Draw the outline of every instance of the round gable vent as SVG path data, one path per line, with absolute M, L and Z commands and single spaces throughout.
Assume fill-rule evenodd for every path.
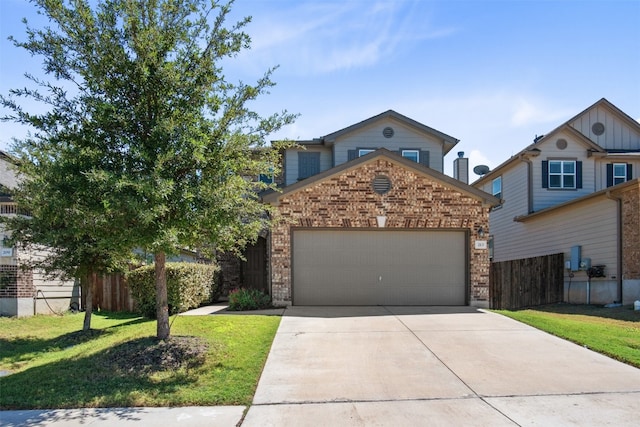
M 556 141 L 556 146 L 559 150 L 563 150 L 567 148 L 568 143 L 567 143 L 566 139 L 561 138 Z
M 592 125 L 592 131 L 595 135 L 599 136 L 603 134 L 605 130 L 605 126 L 601 122 L 597 122 Z
M 394 136 L 394 132 L 393 128 L 389 127 L 385 127 L 382 132 L 384 137 L 387 138 L 391 138 Z
M 390 179 L 386 176 L 382 175 L 378 175 L 373 179 L 372 184 L 373 189 L 375 193 L 381 194 L 385 194 L 390 191 L 391 187 L 391 183 Z

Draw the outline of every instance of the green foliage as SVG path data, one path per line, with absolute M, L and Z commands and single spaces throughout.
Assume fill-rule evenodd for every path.
M 259 290 L 256 289 L 241 288 L 230 291 L 229 295 L 229 309 L 233 311 L 255 310 L 267 308 L 271 307 L 271 300 L 270 296 L 265 294 Z
M 204 303 L 218 300 L 220 293 L 218 274 L 219 269 L 216 265 L 189 263 L 184 262 L 180 263 L 167 263 L 166 268 L 168 303 L 170 315 L 198 307 Z M 154 265 L 137 268 L 127 273 L 127 281 L 139 312 L 149 318 L 156 318 L 155 274 Z
M 227 20 L 233 1 L 227 3 L 209 0 L 36 0 L 32 1 L 49 21 L 43 29 L 27 26 L 26 41 L 11 38 L 15 45 L 42 59 L 44 71 L 51 80 L 30 76 L 34 86 L 10 91 L 8 96 L 0 95 L 0 104 L 13 113 L 3 119 L 31 126 L 36 132 L 13 147 L 22 181 L 15 195 L 21 209 L 31 212 L 34 220 L 14 219 L 9 224 L 16 241 L 53 247 L 57 256 L 44 259 L 42 267 L 62 268 L 77 276 L 74 266 L 100 271 L 118 267 L 129 250 L 138 247 L 155 254 L 174 253 L 182 247 L 213 252 L 217 249 L 236 251 L 255 239 L 274 217 L 264 212 L 270 208 L 260 203 L 256 191 L 270 187 L 258 181 L 259 174 L 279 174 L 281 144 L 268 145 L 266 137 L 296 119 L 285 110 L 265 117 L 250 109 L 250 104 L 274 86 L 271 68 L 253 84 L 231 82 L 223 73 L 222 64 L 250 46 L 250 37 L 243 31 L 250 17 L 228 25 Z M 29 99 L 28 109 L 22 107 L 21 98 Z M 168 318 L 158 320 L 168 326 Z M 163 281 L 156 278 L 160 290 Z

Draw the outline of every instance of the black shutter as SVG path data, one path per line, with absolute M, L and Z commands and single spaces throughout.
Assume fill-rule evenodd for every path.
M 320 152 L 298 152 L 298 180 L 303 179 L 316 174 L 320 172 Z
M 419 159 L 419 163 L 427 167 L 431 166 L 430 165 L 430 155 L 429 151 L 424 150 L 420 150 Z
M 348 150 L 348 161 L 350 161 L 356 159 L 358 157 L 357 154 L 357 150 Z
M 542 161 L 542 188 L 548 188 L 549 181 L 548 162 L 549 161 Z
M 632 164 L 627 164 L 627 181 L 629 181 L 633 179 L 632 168 Z
M 577 161 L 576 164 L 576 188 L 579 189 L 583 188 L 582 179 L 582 161 Z
M 609 187 L 613 186 L 613 164 L 607 164 L 606 167 L 606 186 Z

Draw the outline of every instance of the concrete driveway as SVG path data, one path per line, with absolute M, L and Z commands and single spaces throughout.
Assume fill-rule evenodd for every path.
M 468 307 L 290 307 L 285 312 L 251 406 L 243 422 L 242 427 L 265 426 L 415 426 L 419 425 L 442 426 L 569 426 L 638 425 L 640 394 L 640 370 L 501 316 Z

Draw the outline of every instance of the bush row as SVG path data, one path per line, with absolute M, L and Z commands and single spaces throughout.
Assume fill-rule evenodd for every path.
M 210 264 L 182 263 L 174 263 L 168 262 L 166 266 L 167 289 L 169 310 L 170 315 L 198 307 L 204 303 L 215 302 L 220 297 L 219 266 Z M 143 315 L 150 318 L 156 318 L 155 265 L 150 265 L 138 268 L 127 273 L 127 280 L 132 296 L 136 302 L 138 311 Z

